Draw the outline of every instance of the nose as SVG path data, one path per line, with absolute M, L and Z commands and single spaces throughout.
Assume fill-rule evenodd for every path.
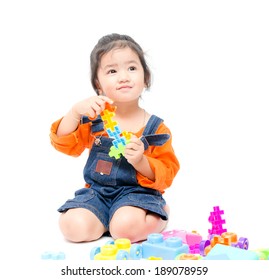
M 124 71 L 120 71 L 119 76 L 119 81 L 121 82 L 125 82 L 129 81 L 130 78 L 129 75 L 128 71 L 122 70 Z

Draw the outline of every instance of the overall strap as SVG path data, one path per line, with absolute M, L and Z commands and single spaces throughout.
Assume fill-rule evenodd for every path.
M 81 120 L 81 124 L 89 123 L 90 122 L 92 123 L 91 128 L 91 129 L 93 133 L 98 132 L 104 130 L 104 127 L 103 122 L 100 116 L 100 114 L 96 119 L 92 120 L 89 119 L 88 116 L 82 116 Z
M 155 115 L 151 115 L 150 119 L 149 119 L 145 128 L 143 132 L 144 137 L 146 135 L 150 135 L 155 133 L 159 126 L 163 121 L 163 120 Z
M 168 134 L 155 134 L 159 126 L 163 121 L 163 120 L 155 115 L 152 115 L 149 120 L 143 132 L 143 134 L 141 138 L 140 137 L 141 140 L 144 144 L 144 149 L 147 150 L 149 146 L 153 145 L 156 146 L 161 146 L 167 142 L 170 137 L 170 135 Z

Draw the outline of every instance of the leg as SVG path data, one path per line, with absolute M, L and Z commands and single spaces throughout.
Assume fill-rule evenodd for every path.
M 70 209 L 66 212 L 61 214 L 59 221 L 59 225 L 62 232 L 65 238 L 70 241 L 75 242 L 86 242 L 95 240 L 101 237 L 106 230 L 104 226 L 96 216 L 90 211 L 86 209 L 82 208 L 73 208 L 75 209 Z
M 138 241 L 145 240 L 150 233 L 156 233 L 160 232 L 166 227 L 167 221 L 162 220 L 158 215 L 147 211 L 141 208 L 130 206 L 123 206 L 116 211 L 113 216 L 110 223 L 110 232 L 111 236 L 115 239 L 120 238 L 128 238 L 132 243 Z M 168 214 L 169 211 L 169 207 L 166 205 L 164 209 Z

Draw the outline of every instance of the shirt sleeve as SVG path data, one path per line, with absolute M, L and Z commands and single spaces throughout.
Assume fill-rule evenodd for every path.
M 50 134 L 50 140 L 53 147 L 57 150 L 65 154 L 76 157 L 82 154 L 83 151 L 91 145 L 93 141 L 93 137 L 89 137 L 90 133 L 89 134 L 90 128 L 90 123 L 83 124 L 79 124 L 76 130 L 68 135 L 62 136 L 57 136 L 57 130 L 62 119 L 62 118 L 52 124 Z
M 150 188 L 155 189 L 164 194 L 166 188 L 170 187 L 176 175 L 180 168 L 180 164 L 175 154 L 174 150 L 172 146 L 172 136 L 170 130 L 162 123 L 156 132 L 158 134 L 166 133 L 170 135 L 169 139 L 166 143 L 161 146 L 149 146 L 148 150 L 146 150 L 145 154 L 149 162 L 150 166 L 155 174 L 155 181 L 151 180 L 139 173 L 137 173 L 137 177 L 138 181 L 141 186 Z

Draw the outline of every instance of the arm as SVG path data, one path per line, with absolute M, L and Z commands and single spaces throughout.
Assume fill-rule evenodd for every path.
M 52 124 L 50 136 L 51 142 L 55 149 L 65 154 L 75 156 L 79 156 L 83 152 L 86 147 L 90 147 L 93 141 L 93 137 L 89 137 L 90 133 L 90 124 L 80 124 L 80 119 L 82 115 L 86 115 L 90 117 L 90 118 L 94 118 L 98 115 L 104 110 L 106 102 L 113 103 L 112 100 L 104 96 L 94 96 L 87 99 L 81 101 L 75 104 L 69 112 L 61 119 L 57 121 Z
M 137 171 L 137 177 L 138 181 L 141 186 L 150 188 L 155 189 L 163 193 L 165 189 L 169 187 L 172 183 L 180 167 L 179 163 L 172 146 L 172 135 L 169 140 L 165 144 L 161 146 L 150 146 L 148 150 L 144 151 L 144 146 L 138 137 L 135 138 L 139 140 L 134 140 L 127 144 L 125 151 L 125 156 L 130 164 L 132 164 Z M 163 124 L 161 124 L 156 133 L 167 133 L 171 135 L 170 130 Z M 139 145 L 139 141 L 141 142 Z M 141 152 L 134 152 L 139 151 Z
M 155 180 L 155 175 L 153 171 L 150 166 L 149 162 L 147 158 L 144 154 L 144 145 L 142 141 L 136 136 L 132 134 L 130 141 L 126 146 L 124 153 L 124 155 L 128 162 L 135 168 L 137 172 L 141 173 L 144 176 L 148 178 L 153 181 Z
M 68 135 L 76 130 L 80 121 L 82 115 L 86 115 L 90 117 L 90 118 L 94 118 L 102 112 L 105 108 L 105 106 L 106 102 L 110 104 L 114 103 L 113 102 L 112 100 L 105 96 L 93 96 L 75 104 L 69 111 L 62 119 L 58 127 L 56 132 L 57 136 L 64 136 Z
M 57 134 L 58 128 L 60 124 L 62 121 L 62 119 L 58 120 L 52 124 L 50 132 L 50 140 L 53 147 L 57 150 L 65 154 L 72 156 L 79 156 L 85 149 L 86 148 L 90 146 L 92 141 L 94 140 L 89 137 L 91 127 L 89 123 L 85 124 L 77 124 L 77 129 L 71 133 L 67 135 L 59 136 Z

